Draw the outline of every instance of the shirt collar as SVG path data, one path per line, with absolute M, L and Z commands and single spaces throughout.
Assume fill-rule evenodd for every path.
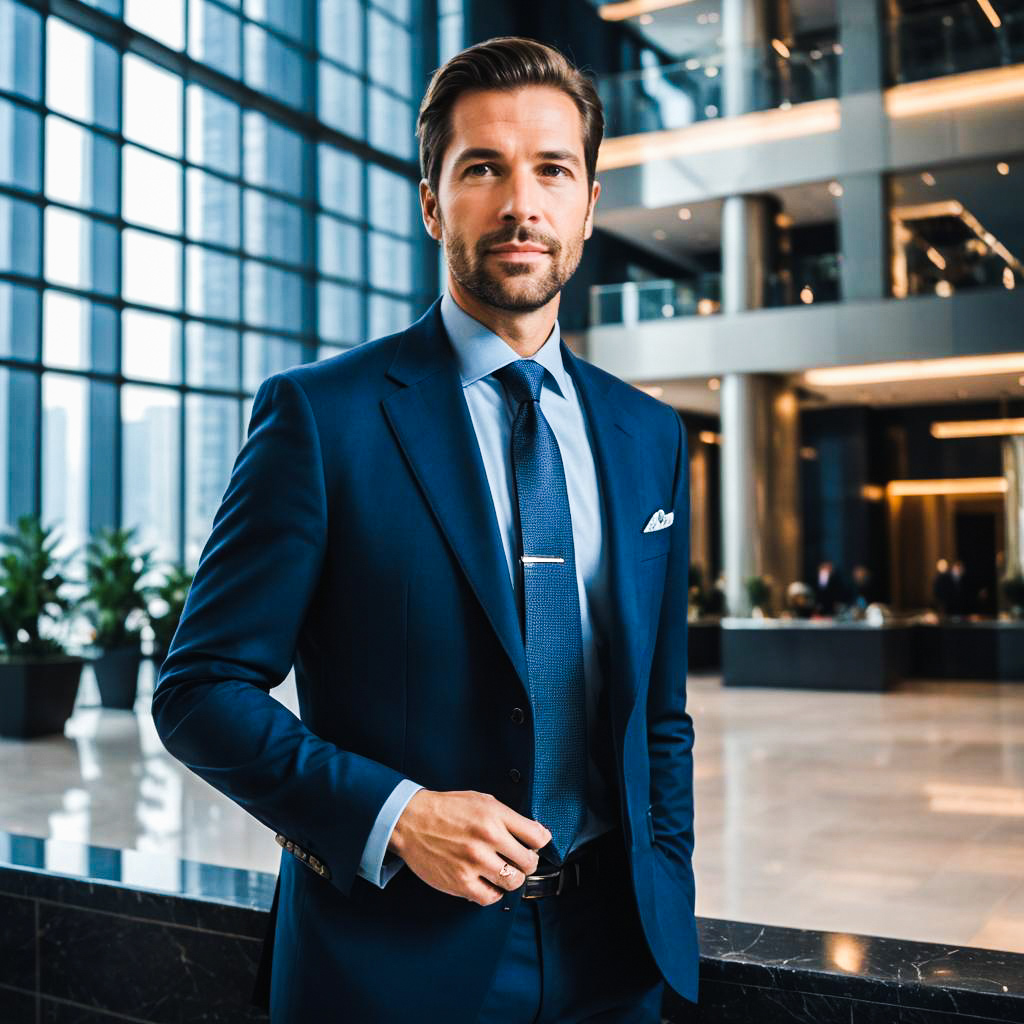
M 518 353 L 505 341 L 462 309 L 446 290 L 441 300 L 440 315 L 455 352 L 463 389 L 519 358 Z M 570 392 L 560 346 L 560 330 L 557 320 L 545 342 L 532 358 L 543 366 L 553 379 L 561 396 L 566 398 Z

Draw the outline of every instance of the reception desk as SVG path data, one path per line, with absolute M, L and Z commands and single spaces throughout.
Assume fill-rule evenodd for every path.
M 913 675 L 935 679 L 967 679 L 1002 681 L 1024 681 L 1024 622 L 1017 620 L 959 620 L 953 619 L 930 623 L 917 623 L 912 628 Z
M 266 1024 L 267 1016 L 249 1004 L 274 884 L 269 874 L 167 859 L 139 853 L 43 840 L 0 832 L 0 1022 L 7 1024 L 195 1024 Z M 839 1024 L 986 1024 L 1024 1020 L 1024 955 L 871 937 L 699 918 L 700 1002 L 696 1008 L 668 992 L 662 1013 L 668 1024 Z
M 839 622 L 829 619 L 724 618 L 722 622 L 722 681 L 729 686 L 752 686 L 836 690 L 885 691 L 907 675 L 909 669 L 910 643 L 908 627 L 896 624 L 870 625 L 864 622 Z

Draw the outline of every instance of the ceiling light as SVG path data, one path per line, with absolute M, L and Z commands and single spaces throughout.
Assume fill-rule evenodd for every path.
M 933 187 L 936 183 L 936 179 L 931 173 L 926 171 L 921 174 L 921 180 L 926 186 Z
M 1002 283 L 1007 290 L 1013 290 L 1015 287 L 1015 277 L 1012 269 L 1008 266 L 1003 268 L 1002 277 Z
M 944 298 L 948 298 L 952 296 L 954 290 L 952 284 L 948 280 L 942 279 L 937 282 L 935 286 L 935 294 L 940 297 Z
M 830 181 L 827 187 L 829 192 L 833 197 L 838 198 L 843 195 L 843 187 L 841 183 L 837 181 Z
M 778 55 L 784 59 L 788 59 L 790 56 L 790 50 L 786 44 L 781 40 L 777 38 L 772 38 L 771 45 Z
M 652 237 L 656 240 L 660 241 L 664 241 L 667 237 L 667 233 L 662 229 L 655 229 L 652 233 Z
M 818 60 L 822 58 L 822 51 L 818 49 L 812 49 L 809 54 L 811 60 Z
M 895 86 L 886 91 L 884 101 L 887 114 L 895 118 L 942 112 L 958 108 L 972 107 L 989 103 L 1020 99 L 1024 94 L 1024 71 L 1018 64 L 1004 67 L 969 72 Z
M 647 132 L 607 139 L 602 144 L 599 154 L 598 170 L 602 172 L 674 157 L 683 153 L 688 159 L 697 153 L 722 151 L 731 148 L 742 148 L 764 143 L 838 132 L 840 121 L 839 101 L 834 98 L 797 104 L 790 110 L 770 110 L 754 112 L 730 118 L 699 121 L 681 128 Z M 709 68 L 713 78 L 718 72 L 718 68 Z
M 604 21 L 621 21 L 643 14 L 686 5 L 693 0 L 623 0 L 623 2 L 604 3 L 598 7 L 598 14 Z
M 706 444 L 714 445 L 720 444 L 721 440 L 720 435 L 712 431 L 703 430 L 705 431 L 700 431 L 699 436 L 700 441 Z
M 861 489 L 861 497 L 866 500 L 871 501 L 882 501 L 885 496 L 885 488 L 878 485 L 863 485 Z
M 712 299 L 704 297 L 698 300 L 697 305 L 697 311 L 698 315 L 704 316 L 713 314 L 716 310 L 716 304 Z
M 814 295 L 812 289 L 806 284 L 800 291 L 799 296 L 802 303 L 807 304 L 812 304 L 814 300 Z
M 780 211 L 775 216 L 774 221 L 776 226 L 783 229 L 791 227 L 793 222 L 792 217 L 787 213 Z
M 1010 170 L 1009 164 L 1005 162 L 999 162 L 996 166 L 996 170 L 1000 175 L 1005 176 L 1009 174 Z
M 1001 476 L 990 478 L 967 478 L 916 480 L 893 480 L 886 487 L 887 494 L 891 497 L 943 495 L 992 494 L 1006 493 L 1007 489 L 1007 480 Z
M 719 378 L 711 378 L 708 382 L 708 386 L 709 390 L 716 392 L 720 390 L 721 383 Z
M 685 68 L 690 71 L 695 71 L 699 69 L 701 65 L 701 61 L 697 58 L 690 58 L 685 63 Z
M 926 254 L 928 258 L 938 269 L 943 270 L 946 268 L 946 262 L 943 256 L 933 246 L 929 246 L 926 250 Z
M 832 47 L 833 53 L 837 55 L 842 55 L 843 51 L 842 43 L 835 42 Z
M 687 207 L 681 207 L 677 212 L 678 219 L 682 221 L 689 221 L 692 217 L 692 211 Z
M 706 25 L 708 22 L 708 17 L 706 13 L 701 13 L 696 16 L 696 20 L 698 24 L 702 25 Z
M 717 24 L 719 20 L 719 13 L 715 11 L 712 11 L 707 13 L 707 20 L 709 24 Z
M 971 376 L 985 376 L 1006 373 L 1021 373 L 1024 369 L 1024 353 L 1014 353 L 895 362 L 819 368 L 804 371 L 804 382 L 811 386 L 851 386 L 919 380 L 952 379 Z
M 712 65 L 705 67 L 704 72 L 705 76 L 711 78 L 717 77 L 719 73 L 719 67 Z
M 940 421 L 932 423 L 930 430 L 932 437 L 940 439 L 1006 436 L 1024 434 L 1024 418 L 1004 418 L 1000 419 L 965 421 Z
M 979 6 L 989 21 L 993 28 L 1000 28 L 1001 24 L 1001 20 L 999 16 L 992 6 L 989 0 L 977 0 Z

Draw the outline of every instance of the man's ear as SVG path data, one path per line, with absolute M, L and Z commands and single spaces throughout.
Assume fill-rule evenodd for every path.
M 436 242 L 441 243 L 442 234 L 437 201 L 426 179 L 421 179 L 419 186 L 419 195 L 421 206 L 421 212 L 424 225 L 427 232 Z
M 596 179 L 592 185 L 589 205 L 585 223 L 584 232 L 583 236 L 585 240 L 591 237 L 593 230 L 593 220 L 596 204 L 601 191 L 601 184 Z

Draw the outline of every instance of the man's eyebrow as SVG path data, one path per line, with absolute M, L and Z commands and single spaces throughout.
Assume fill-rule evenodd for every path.
M 466 149 L 459 154 L 455 161 L 456 166 L 474 160 L 501 160 L 503 155 L 499 150 L 482 147 L 473 147 Z M 548 150 L 537 152 L 536 157 L 542 160 L 570 163 L 578 166 L 582 163 L 574 152 L 567 150 Z

